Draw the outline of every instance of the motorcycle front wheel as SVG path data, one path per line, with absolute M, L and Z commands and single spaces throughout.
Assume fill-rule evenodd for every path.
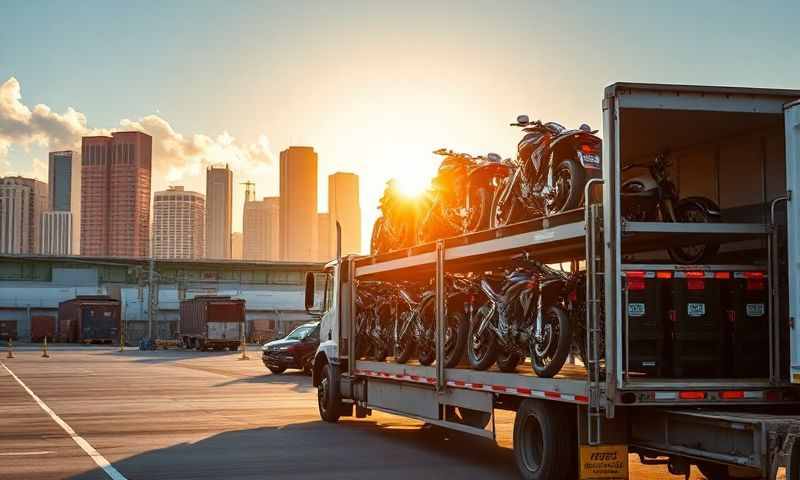
M 553 181 L 553 197 L 549 200 L 545 202 L 546 208 L 546 214 L 549 216 L 558 213 L 574 209 L 580 206 L 585 183 L 585 172 L 578 161 L 571 159 L 566 159 L 559 163 L 554 172 Z
M 708 214 L 708 210 L 719 211 L 719 208 L 710 200 L 698 197 L 694 199 L 683 199 L 678 201 L 675 207 L 675 216 L 677 222 L 699 223 L 714 223 L 720 221 L 717 216 Z M 674 262 L 687 265 L 693 265 L 709 263 L 719 250 L 719 244 L 710 242 L 698 244 L 671 248 L 668 251 L 670 257 Z M 700 203 L 708 203 L 707 208 Z
M 385 218 L 381 216 L 377 218 L 373 226 L 372 232 L 370 253 L 373 255 L 383 253 L 389 250 L 385 246 L 386 241 L 385 236 L 386 236 L 385 227 Z
M 491 305 L 487 302 L 478 309 L 469 323 L 469 327 L 467 339 L 467 356 L 471 368 L 478 370 L 486 370 L 495 362 L 497 355 L 498 348 L 497 339 L 493 330 L 489 327 L 485 328 L 481 334 L 478 334 L 478 330 L 483 321 L 491 311 Z M 488 319 L 491 324 L 494 319 Z
M 561 370 L 569 353 L 572 340 L 572 328 L 567 314 L 561 306 L 551 305 L 542 311 L 543 321 L 543 328 L 542 337 L 538 342 L 532 335 L 530 343 L 531 364 L 538 377 L 551 378 Z
M 490 218 L 491 204 L 493 199 L 491 189 L 482 186 L 470 193 L 470 209 L 469 216 L 465 230 L 465 233 L 473 232 L 487 229 L 490 225 Z
M 511 181 L 510 177 L 504 179 L 498 188 L 494 192 L 489 212 L 489 228 L 497 228 L 519 222 L 526 219 L 526 212 L 522 203 L 517 197 L 519 191 L 512 191 L 505 203 L 501 206 L 500 201 L 504 194 L 507 188 L 514 188 L 507 185 Z

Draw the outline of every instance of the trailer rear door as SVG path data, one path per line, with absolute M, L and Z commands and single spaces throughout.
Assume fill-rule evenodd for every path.
M 792 197 L 788 204 L 787 220 L 788 238 L 789 308 L 789 313 L 791 320 L 790 334 L 791 348 L 791 382 L 800 384 L 800 323 L 800 281 L 800 99 L 785 105 L 785 114 L 787 189 L 792 192 Z

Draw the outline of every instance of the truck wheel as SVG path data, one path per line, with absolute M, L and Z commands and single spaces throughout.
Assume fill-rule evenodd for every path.
M 341 408 L 341 401 L 338 394 L 338 380 L 335 369 L 331 364 L 327 364 L 322 370 L 321 378 L 318 387 L 318 404 L 320 416 L 324 421 L 333 423 L 337 422 L 340 416 Z
M 573 466 L 575 456 L 569 450 L 578 447 L 573 443 L 574 435 L 570 434 L 571 425 L 567 418 L 566 411 L 549 402 L 533 399 L 526 399 L 520 404 L 515 417 L 513 440 L 513 447 L 515 462 L 521 477 L 527 480 L 570 480 L 574 477 Z

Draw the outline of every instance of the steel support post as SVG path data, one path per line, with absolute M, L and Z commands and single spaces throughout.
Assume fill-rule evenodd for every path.
M 446 385 L 444 368 L 445 348 L 445 300 L 446 296 L 444 280 L 444 269 L 445 249 L 443 240 L 438 240 L 436 244 L 435 292 L 435 320 L 436 360 L 436 381 L 437 391 L 442 391 Z

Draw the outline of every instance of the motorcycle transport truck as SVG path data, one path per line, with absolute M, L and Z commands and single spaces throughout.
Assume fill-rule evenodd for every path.
M 606 88 L 602 104 L 603 120 L 602 174 L 586 183 L 584 197 L 603 201 L 584 201 L 581 208 L 373 256 L 341 256 L 306 278 L 306 308 L 321 318 L 320 344 L 313 363 L 313 384 L 317 387 L 321 418 L 334 423 L 340 416 L 364 417 L 376 410 L 413 418 L 449 429 L 494 439 L 492 418 L 497 409 L 515 411 L 513 452 L 518 471 L 523 479 L 627 478 L 627 455 L 638 454 L 643 463 L 664 463 L 672 473 L 687 475 L 693 464 L 710 480 L 734 478 L 775 478 L 783 470 L 788 480 L 800 480 L 800 327 L 796 324 L 800 309 L 800 91 L 764 89 L 617 83 Z M 450 313 L 463 308 L 458 320 L 472 324 L 477 314 L 452 278 L 487 278 L 483 285 L 500 285 L 512 272 L 527 268 L 534 265 L 564 265 L 563 270 L 582 279 L 564 301 L 576 306 L 568 324 L 577 362 L 565 364 L 557 373 L 538 375 L 527 363 L 476 368 L 462 357 L 445 363 L 452 342 Z M 428 285 L 432 312 L 432 355 L 398 358 L 397 351 L 369 352 L 359 343 L 363 301 L 358 291 L 370 287 L 372 300 L 395 290 L 374 286 L 411 284 Z M 660 209 L 646 206 L 646 188 L 631 180 L 648 168 L 654 176 L 669 176 L 674 196 L 709 210 L 702 220 L 655 213 Z M 404 316 L 395 307 L 383 309 L 378 320 L 390 324 L 396 341 Z M 706 252 L 696 264 L 677 263 L 672 251 L 699 247 Z M 465 349 L 475 348 L 476 337 L 471 329 Z M 505 328 L 521 310 L 511 310 Z

